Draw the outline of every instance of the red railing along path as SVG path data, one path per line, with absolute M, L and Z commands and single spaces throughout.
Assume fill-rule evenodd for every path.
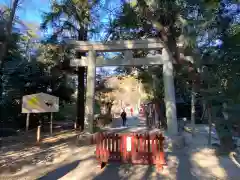
M 101 165 L 102 168 L 106 163 L 114 161 L 125 163 L 140 164 L 144 164 L 148 165 L 155 164 L 158 170 L 162 170 L 164 164 L 166 164 L 165 161 L 163 149 L 163 144 L 164 138 L 161 133 L 152 133 L 154 134 L 147 133 L 143 134 L 139 133 L 129 133 L 125 134 L 109 133 L 99 133 L 95 135 L 96 149 L 96 156 Z

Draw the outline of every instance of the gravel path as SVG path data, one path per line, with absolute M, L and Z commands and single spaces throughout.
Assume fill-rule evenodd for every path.
M 75 143 L 63 142 L 62 145 L 65 143 L 65 147 L 61 149 L 57 146 L 54 152 L 56 153 L 52 161 L 47 163 L 46 161 L 37 165 L 30 165 L 26 166 L 14 176 L 8 178 L 8 179 L 27 180 L 32 180 L 36 179 L 43 180 L 54 180 L 58 179 L 65 180 L 107 180 L 105 179 L 114 180 L 133 180 L 148 179 L 152 180 L 156 179 L 181 180 L 188 180 L 201 179 L 205 180 L 216 179 L 224 179 L 237 180 L 240 175 L 240 169 L 227 157 L 217 157 L 214 153 L 214 151 L 206 147 L 207 137 L 201 133 L 196 133 L 196 136 L 193 138 L 187 134 L 186 135 L 189 145 L 185 149 L 178 152 L 170 152 L 166 153 L 167 165 L 163 172 L 157 174 L 153 166 L 120 164 L 111 163 L 102 170 L 98 167 L 94 154 L 95 148 L 94 146 L 79 146 Z M 126 128 L 121 127 L 121 120 L 117 119 L 115 120 L 109 130 L 124 132 L 125 131 L 137 131 L 143 129 L 144 121 L 134 117 L 129 117 L 128 122 L 128 127 Z M 0 179 L 6 179 L 7 175 L 6 173 L 4 178 L 0 175 Z

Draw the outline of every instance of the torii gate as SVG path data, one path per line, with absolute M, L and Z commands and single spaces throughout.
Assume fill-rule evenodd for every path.
M 88 53 L 88 57 L 83 57 L 80 59 L 75 59 L 71 60 L 71 66 L 88 66 L 87 75 L 87 83 L 85 116 L 85 120 L 88 124 L 89 131 L 93 132 L 94 109 L 95 93 L 95 87 L 96 67 L 107 66 L 128 66 L 151 65 L 163 65 L 163 72 L 164 88 L 165 98 L 166 114 L 168 129 L 168 133 L 172 135 L 177 135 L 178 131 L 178 128 L 176 112 L 175 91 L 174 83 L 173 70 L 173 62 L 171 54 L 165 46 L 161 40 L 151 39 L 144 40 L 137 40 L 129 41 L 131 40 L 114 41 L 103 43 L 98 42 L 76 41 L 68 41 L 67 43 L 73 46 L 76 51 Z M 133 58 L 132 51 L 137 49 L 156 50 L 162 50 L 162 54 L 154 57 L 137 58 Z M 95 52 L 124 52 L 124 58 L 120 59 L 104 60 L 104 57 L 97 57 Z

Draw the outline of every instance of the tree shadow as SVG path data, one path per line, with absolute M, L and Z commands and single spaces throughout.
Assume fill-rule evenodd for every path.
M 118 163 L 114 163 L 110 165 L 107 165 L 103 170 L 101 174 L 94 178 L 92 179 L 95 180 L 109 179 L 110 176 L 112 179 L 116 179 L 116 180 L 120 178 L 119 174 L 118 173 L 120 166 Z
M 147 179 L 151 178 L 152 174 L 154 171 L 154 170 L 153 166 L 141 165 L 124 164 L 118 163 L 110 163 L 104 168 L 100 174 L 93 178 L 93 180 L 104 180 L 109 179 L 120 180 L 139 179 Z
M 40 180 L 55 180 L 59 179 L 64 176 L 71 171 L 77 167 L 81 161 L 82 160 L 78 160 L 76 161 L 75 161 L 69 164 L 63 166 L 59 168 L 54 170 L 54 171 L 48 173 L 44 176 L 40 178 L 37 179 Z
M 173 172 L 175 168 L 176 177 L 175 179 L 204 179 L 228 179 L 235 180 L 239 179 L 240 174 L 239 167 L 233 163 L 233 161 L 227 156 L 218 156 L 213 148 L 207 147 L 207 136 L 204 144 L 199 143 L 194 141 L 200 141 L 200 140 L 197 134 L 192 141 L 198 145 L 194 147 L 189 146 L 184 149 L 179 151 L 165 153 L 167 154 L 167 160 L 169 171 Z M 177 159 L 177 161 L 171 160 L 173 157 Z M 204 135 L 199 135 L 202 136 Z M 205 137 L 200 137 L 203 138 Z
M 27 177 L 31 177 L 32 179 L 43 180 L 56 180 L 68 175 L 72 175 L 71 173 L 79 167 L 82 169 L 89 169 L 89 167 L 84 167 L 90 160 L 95 159 L 95 157 L 91 155 L 85 158 L 81 159 L 73 160 L 71 158 L 66 159 L 63 163 L 60 164 L 48 165 L 42 167 L 31 169 L 24 173 L 9 177 L 9 179 L 24 179 Z
M 190 158 L 189 154 L 183 152 L 180 152 L 176 153 L 168 153 L 167 156 L 175 156 L 178 160 L 178 162 L 176 172 L 176 180 L 189 179 L 193 180 L 197 180 L 197 179 L 191 172 L 192 167 L 191 165 Z M 170 172 L 172 167 L 171 166 L 170 167 L 169 166 Z
M 189 153 L 184 150 L 180 150 L 182 151 L 174 152 L 170 152 L 166 153 L 167 168 L 166 169 L 168 170 L 164 170 L 164 174 L 161 174 L 160 179 L 172 179 L 181 180 L 185 179 L 194 180 L 202 179 L 206 180 L 219 179 L 228 179 L 235 180 L 239 179 L 240 173 L 239 168 L 233 166 L 229 160 L 225 159 L 224 161 L 228 161 L 227 163 L 222 161 L 222 157 L 217 157 L 213 160 L 208 154 L 202 154 L 203 158 L 193 159 L 194 153 Z M 202 148 L 198 149 L 196 153 L 202 152 L 201 151 L 205 148 Z M 216 161 L 212 163 L 211 161 L 212 161 Z M 209 163 L 208 165 L 206 164 Z
M 82 141 L 81 143 L 76 143 L 77 138 L 77 134 L 72 134 L 71 136 L 61 137 L 63 138 L 54 137 L 47 139 L 43 139 L 41 143 L 37 144 L 24 144 L 13 147 L 12 146 L 8 147 L 8 146 L 0 149 L 0 173 L 13 174 L 15 174 L 19 172 L 25 167 L 31 168 L 37 165 L 47 163 L 45 162 L 52 164 L 51 163 L 55 162 L 56 159 L 65 158 L 68 154 L 69 149 L 79 149 L 80 147 L 89 146 L 90 144 L 91 143 L 86 143 Z
M 224 168 L 224 170 L 225 170 L 227 174 L 229 179 L 235 180 L 236 178 L 236 180 L 239 179 L 240 175 L 240 169 L 239 165 L 240 163 L 235 156 L 234 158 L 233 156 L 234 160 L 229 158 L 227 159 L 229 159 L 227 163 L 226 161 L 227 161 L 226 157 L 218 157 L 219 163 L 220 163 L 222 168 Z M 235 162 L 233 161 L 237 161 L 237 165 Z M 230 167 L 232 168 L 229 168 Z
M 197 132 L 193 138 L 193 144 L 197 145 L 196 146 L 192 151 L 191 156 L 189 155 L 188 159 L 192 165 L 193 172 L 192 172 L 195 176 L 207 179 L 208 178 L 218 178 L 222 179 L 220 177 L 227 179 L 235 180 L 239 179 L 240 175 L 240 168 L 233 162 L 233 158 L 232 160 L 229 155 L 223 155 L 219 156 L 217 152 L 218 152 L 216 148 L 208 146 L 208 135 L 201 130 L 202 125 L 198 125 L 200 126 L 196 126 L 198 131 Z

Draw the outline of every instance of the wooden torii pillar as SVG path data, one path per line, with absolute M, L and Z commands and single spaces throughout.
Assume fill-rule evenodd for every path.
M 89 131 L 93 133 L 94 107 L 95 83 L 96 71 L 96 67 L 107 66 L 129 66 L 152 65 L 163 65 L 163 73 L 164 87 L 165 99 L 166 113 L 168 129 L 168 133 L 172 135 L 178 135 L 178 129 L 176 111 L 175 92 L 173 72 L 173 61 L 171 56 L 169 52 L 165 47 L 161 40 L 151 39 L 144 40 L 136 40 L 132 41 L 128 40 L 120 41 L 114 41 L 103 43 L 97 42 L 75 41 L 70 41 L 66 42 L 76 50 L 76 51 L 87 52 L 89 57 L 83 57 L 80 59 L 75 59 L 71 60 L 71 66 L 88 66 L 87 75 L 87 84 L 85 116 L 85 121 L 88 125 Z M 137 49 L 154 50 L 162 50 L 162 54 L 154 57 L 137 58 L 133 58 L 132 51 Z M 124 52 L 124 59 L 113 58 L 112 60 L 106 60 L 102 57 L 96 57 L 96 52 Z

